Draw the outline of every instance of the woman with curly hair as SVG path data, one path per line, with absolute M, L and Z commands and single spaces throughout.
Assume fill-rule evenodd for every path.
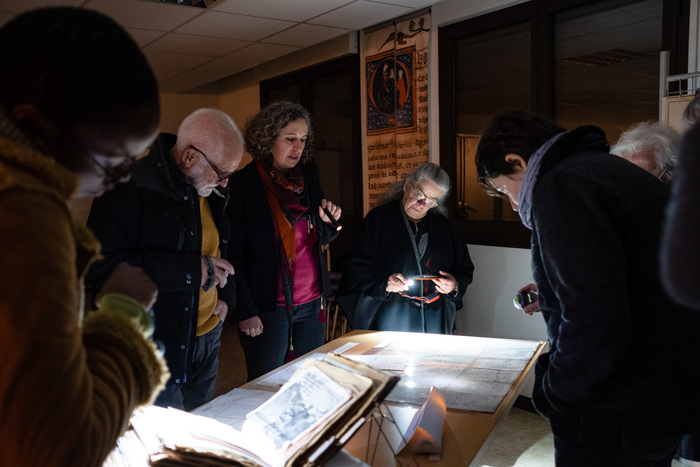
M 252 380 L 292 359 L 297 355 L 302 355 L 323 344 L 325 327 L 324 299 L 331 291 L 327 268 L 322 260 L 321 245 L 328 243 L 338 235 L 332 221 L 340 219 L 341 207 L 325 199 L 312 158 L 314 136 L 309 112 L 300 105 L 285 101 L 269 104 L 249 121 L 245 133 L 246 149 L 253 159 L 246 167 L 234 175 L 231 182 L 231 201 L 227 212 L 233 227 L 229 258 L 236 271 L 237 301 L 234 315 L 239 327 L 239 335 L 246 361 L 248 380 Z

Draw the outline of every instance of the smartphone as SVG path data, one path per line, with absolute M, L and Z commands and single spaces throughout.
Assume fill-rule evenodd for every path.
M 538 301 L 538 294 L 529 290 L 525 290 L 517 294 L 513 300 L 513 303 L 516 308 L 522 310 L 526 306 Z

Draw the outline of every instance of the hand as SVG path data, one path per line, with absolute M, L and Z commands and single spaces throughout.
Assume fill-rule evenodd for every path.
M 326 208 L 333 216 L 335 220 L 340 219 L 342 211 L 341 207 L 323 198 L 319 207 L 319 216 L 322 221 L 329 224 L 332 224 L 332 222 L 326 214 L 323 208 Z
M 227 283 L 229 275 L 233 275 L 235 272 L 233 266 L 227 261 L 221 258 L 215 257 L 210 257 L 212 264 L 214 267 L 214 281 L 213 286 L 217 286 L 223 288 Z M 208 274 L 206 264 L 203 257 L 201 259 L 202 277 L 200 286 L 203 286 L 206 282 L 208 278 Z
M 115 268 L 111 276 L 107 281 L 98 296 L 94 298 L 96 303 L 100 303 L 102 296 L 111 293 L 118 293 L 129 297 L 136 300 L 142 304 L 145 310 L 150 310 L 156 302 L 158 290 L 154 283 L 144 270 L 138 267 L 131 266 L 126 263 L 119 263 Z
M 217 302 L 213 313 L 214 315 L 218 315 L 222 323 L 223 322 L 224 322 L 227 316 L 229 310 L 228 306 L 225 302 L 221 300 L 217 300 Z
M 263 333 L 263 324 L 258 316 L 254 316 L 243 321 L 239 322 L 239 329 L 247 335 L 251 337 L 255 337 Z
M 532 315 L 533 313 L 540 312 L 539 301 L 536 301 L 522 308 L 522 311 L 528 315 Z M 535 284 L 531 283 L 518 290 L 517 294 L 525 291 L 530 291 L 534 293 L 539 292 Z
M 386 292 L 399 292 L 408 290 L 409 286 L 408 281 L 402 274 L 398 273 L 394 273 L 388 279 L 386 288 Z
M 457 280 L 450 274 L 444 271 L 440 270 L 439 273 L 441 277 L 431 280 L 434 282 L 435 286 L 437 292 L 443 294 L 448 294 L 454 291 L 457 287 Z

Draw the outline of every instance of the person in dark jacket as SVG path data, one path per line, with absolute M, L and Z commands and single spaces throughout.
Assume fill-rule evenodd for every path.
M 684 110 L 683 117 L 687 130 L 682 139 L 679 150 L 676 174 L 666 214 L 660 257 L 661 276 L 667 291 L 674 300 L 700 312 L 700 303 L 697 292 L 700 281 L 700 219 L 697 214 L 700 198 L 700 185 L 697 180 L 700 175 L 700 90 L 697 90 L 693 99 Z M 700 466 L 700 431 L 684 436 L 678 451 L 681 462 Z
M 161 133 L 152 146 L 149 154 L 134 164 L 131 179 L 108 194 L 94 200 L 87 222 L 102 243 L 104 259 L 93 265 L 85 281 L 95 294 L 100 289 L 104 279 L 117 263 L 124 262 L 143 268 L 156 284 L 160 293 L 154 307 L 155 323 L 154 337 L 165 345 L 165 356 L 172 376 L 165 389 L 156 400 L 157 405 L 174 407 L 190 411 L 212 399 L 216 380 L 222 323 L 235 304 L 235 284 L 227 277 L 235 271 L 226 259 L 230 226 L 224 210 L 229 200 L 227 185 L 239 164 L 243 153 L 242 135 L 231 118 L 223 112 L 213 109 L 199 109 L 184 119 L 176 135 Z
M 418 167 L 402 182 L 395 183 L 381 197 L 378 204 L 363 220 L 348 264 L 343 273 L 337 296 L 338 302 L 348 317 L 351 326 L 356 329 L 404 331 L 453 334 L 456 310 L 462 308 L 463 296 L 472 280 L 474 267 L 465 243 L 443 214 L 443 201 L 450 188 L 449 176 L 436 164 L 428 163 Z
M 324 207 L 336 221 L 341 216 L 341 208 L 326 199 L 311 159 L 313 151 L 313 131 L 309 112 L 301 106 L 290 102 L 282 101 L 268 105 L 249 121 L 245 134 L 246 149 L 254 159 L 232 178 L 232 202 L 228 209 L 229 217 L 234 226 L 229 258 L 236 270 L 237 300 L 235 318 L 238 323 L 240 340 L 245 356 L 249 381 L 254 379 L 294 358 L 316 348 L 324 343 L 325 325 L 324 300 L 332 292 L 328 272 L 321 255 L 321 246 L 328 243 L 338 235 Z
M 699 350 L 695 340 L 700 330 L 700 315 L 674 303 L 664 291 L 659 274 L 658 251 L 668 187 L 646 171 L 621 158 L 611 156 L 603 130 L 593 126 L 580 127 L 569 132 L 542 116 L 520 111 L 510 111 L 495 118 L 486 128 L 477 149 L 476 162 L 479 179 L 487 192 L 507 197 L 527 228 L 532 229 L 532 263 L 542 314 L 547 324 L 550 348 L 537 362 L 533 401 L 538 411 L 549 419 L 554 435 L 557 466 L 619 465 L 650 466 L 669 466 L 682 435 L 695 429 L 700 406 L 697 388 L 700 377 Z

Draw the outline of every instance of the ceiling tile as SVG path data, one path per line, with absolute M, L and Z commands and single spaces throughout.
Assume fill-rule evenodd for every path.
M 350 3 L 356 0 L 307 0 L 303 1 L 277 0 L 268 0 L 264 1 L 256 0 L 225 0 L 214 8 L 214 10 L 245 15 L 302 22 L 314 17 L 327 13 L 339 7 Z
M 267 44 L 258 42 L 234 52 L 229 56 L 235 56 L 245 60 L 255 60 L 257 59 L 265 61 L 271 60 L 301 49 L 301 47 L 275 44 Z
M 228 75 L 220 72 L 211 72 L 199 70 L 191 70 L 164 81 L 162 88 L 165 92 L 184 92 L 225 77 Z
M 126 28 L 129 33 L 135 41 L 141 48 L 149 44 L 165 34 L 163 31 L 158 31 L 141 29 L 131 28 Z
M 191 19 L 201 14 L 204 10 L 200 8 L 188 7 L 175 4 L 160 2 L 155 3 L 141 0 L 90 0 L 86 4 L 87 8 L 96 10 L 108 15 L 124 27 L 156 30 L 163 31 L 171 31 Z
M 252 43 L 247 41 L 226 39 L 215 37 L 210 37 L 196 36 L 185 34 L 169 33 L 146 47 L 144 49 L 149 51 L 179 53 L 217 57 L 225 55 Z
M 213 60 L 199 67 L 201 70 L 216 72 L 226 72 L 228 76 L 264 63 L 264 60 L 245 59 L 238 57 L 234 54 L 225 57 L 221 57 Z
M 198 66 L 211 60 L 211 57 L 198 55 L 158 52 L 149 51 L 145 50 L 144 53 L 149 63 L 153 67 L 160 67 L 176 69 L 187 69 Z
M 430 0 L 222 0 L 207 9 L 148 0 L 0 0 L 0 27 L 20 13 L 34 8 L 50 6 L 75 6 L 98 11 L 111 17 L 125 28 L 144 52 L 158 79 L 164 92 L 181 92 L 242 71 L 299 50 L 351 32 L 373 26 L 435 2 Z
M 296 24 L 292 22 L 238 15 L 213 11 L 208 11 L 177 30 L 176 32 L 196 35 L 209 36 L 231 39 L 238 39 L 243 40 L 256 41 L 271 35 L 275 34 Z
M 336 28 L 307 24 L 301 24 L 269 37 L 262 41 L 266 43 L 282 44 L 305 47 L 331 39 L 351 32 L 351 29 Z
M 420 8 L 427 7 L 434 4 L 439 2 L 432 0 L 382 0 L 382 3 L 384 3 L 402 6 L 414 8 Z
M 373 2 L 362 0 L 353 3 L 335 10 L 334 11 L 313 19 L 309 23 L 334 27 L 338 27 L 352 29 L 362 29 L 402 15 L 411 11 L 412 8 Z
M 70 6 L 77 7 L 83 4 L 85 0 L 24 0 L 20 1 L 2 0 L 0 3 L 0 10 L 7 12 L 20 13 L 41 7 L 58 6 Z
M 183 73 L 183 69 L 175 69 L 160 67 L 152 67 L 154 73 L 158 81 L 161 82 L 177 75 Z

